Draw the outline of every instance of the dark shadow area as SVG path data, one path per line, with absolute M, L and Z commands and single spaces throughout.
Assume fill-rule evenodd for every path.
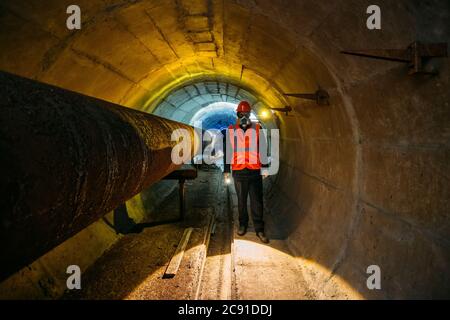
M 171 206 L 162 204 L 163 207 L 169 208 L 169 212 L 163 212 L 164 219 L 157 219 L 154 212 L 151 214 L 150 210 L 147 210 L 148 205 L 145 205 L 148 201 L 144 200 L 145 216 L 150 220 L 155 220 L 137 223 L 129 216 L 126 204 L 123 204 L 114 210 L 113 217 L 113 225 L 104 217 L 103 219 L 106 224 L 115 230 L 117 234 L 141 233 L 143 229 L 153 227 L 160 225 L 181 222 L 184 220 L 186 209 L 186 197 L 185 188 L 186 180 L 193 180 L 197 178 L 197 170 L 192 166 L 185 166 L 172 172 L 162 180 L 178 180 L 178 187 L 171 192 L 168 196 L 171 204 L 175 203 L 174 198 L 176 197 L 173 193 L 178 192 L 178 216 L 174 218 L 166 218 L 169 216 L 176 215 L 177 210 Z M 158 191 L 151 188 L 146 190 L 147 193 L 157 192 Z M 163 202 L 168 200 L 166 198 Z
M 141 233 L 145 228 L 149 228 L 167 224 L 182 222 L 183 218 L 180 213 L 178 218 L 169 219 L 158 221 L 146 222 L 136 223 L 133 219 L 129 217 L 127 210 L 126 204 L 121 205 L 121 206 L 114 210 L 114 223 L 112 224 L 105 218 L 103 219 L 105 223 L 116 231 L 116 233 L 125 235 L 128 234 L 132 234 Z M 169 197 L 172 201 L 177 199 L 173 199 L 173 194 L 170 194 Z M 178 190 L 174 190 L 172 193 L 178 193 Z

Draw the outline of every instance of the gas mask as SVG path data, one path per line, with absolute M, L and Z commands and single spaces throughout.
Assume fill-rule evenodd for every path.
M 238 112 L 237 117 L 238 115 L 240 126 L 241 128 L 245 130 L 247 128 L 251 125 L 250 114 L 249 112 Z

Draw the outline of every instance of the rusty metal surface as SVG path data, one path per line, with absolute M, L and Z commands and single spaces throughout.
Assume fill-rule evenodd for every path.
M 150 185 L 166 176 L 179 167 L 171 162 L 171 150 L 174 144 L 171 140 L 172 130 L 179 128 L 189 129 L 193 139 L 194 130 L 189 126 L 103 101 L 5 73 L 0 72 L 0 227 L 0 280 L 30 263 L 43 254 L 77 233 Z
M 405 49 L 377 49 L 355 50 L 345 50 L 340 52 L 343 54 L 351 55 L 375 59 L 399 62 L 409 63 L 410 74 L 423 73 L 436 73 L 434 72 L 425 72 L 423 69 L 423 58 L 433 58 L 446 57 L 448 56 L 447 49 L 447 43 L 427 43 L 427 44 L 415 41 Z
M 292 112 L 292 107 L 290 106 L 286 106 L 282 108 L 277 108 L 269 107 L 270 110 L 277 112 L 281 112 L 285 113 L 286 116 L 288 116 L 289 112 Z
M 284 95 L 288 97 L 292 97 L 315 101 L 317 105 L 323 106 L 325 105 L 329 105 L 329 99 L 330 97 L 327 91 L 324 90 L 320 88 L 314 93 L 285 93 Z
M 409 53 L 407 49 L 369 49 L 365 50 L 347 50 L 341 51 L 342 54 L 351 55 L 375 59 L 392 61 L 403 62 L 410 62 L 411 58 Z

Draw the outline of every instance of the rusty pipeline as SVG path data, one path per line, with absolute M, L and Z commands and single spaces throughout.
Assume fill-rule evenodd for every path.
M 188 130 L 194 140 L 195 131 L 190 126 L 73 92 L 6 73 L 0 72 L 0 270 L 0 279 L 4 279 L 71 237 L 126 201 L 179 167 L 171 161 L 171 151 L 176 142 L 170 141 L 173 130 L 183 128 Z M 192 155 L 196 151 L 192 145 Z

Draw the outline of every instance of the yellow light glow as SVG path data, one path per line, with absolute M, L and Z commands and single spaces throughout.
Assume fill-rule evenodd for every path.
M 270 117 L 270 113 L 266 110 L 265 109 L 261 111 L 260 114 L 261 119 L 268 119 Z

